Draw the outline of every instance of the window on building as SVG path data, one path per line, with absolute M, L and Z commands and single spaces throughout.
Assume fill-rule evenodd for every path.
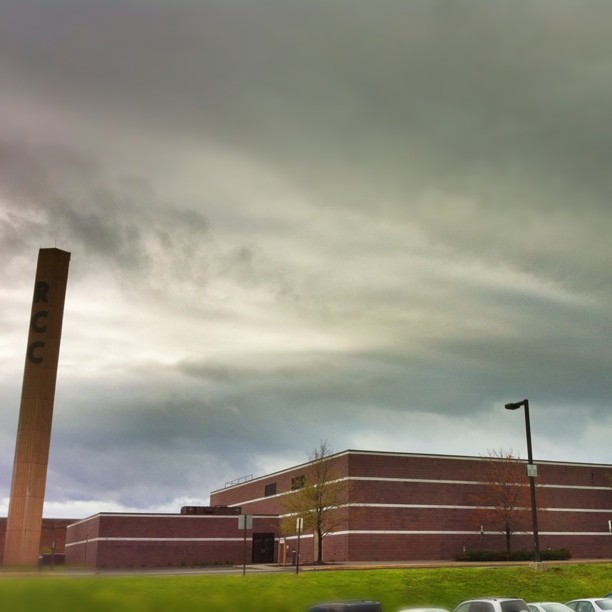
M 301 475 L 296 477 L 292 478 L 291 489 L 294 490 L 300 489 L 304 487 L 305 481 L 305 475 Z
M 265 485 L 265 491 L 264 493 L 266 497 L 276 495 L 277 490 L 277 486 L 275 482 L 274 483 L 270 483 Z

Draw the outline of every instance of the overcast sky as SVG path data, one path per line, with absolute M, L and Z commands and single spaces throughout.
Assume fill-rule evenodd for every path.
M 322 439 L 333 448 L 483 456 L 502 447 L 526 458 L 524 415 L 503 410 L 504 403 L 530 398 L 534 459 L 612 463 L 612 339 L 612 3 L 606 0 L 477 1 L 359 0 L 0 0 L 0 246 L 3 262 L 0 295 L 0 515 L 7 511 L 37 249 L 56 246 L 71 253 L 44 516 L 82 517 L 102 511 L 178 511 L 184 504 L 208 504 L 210 492 L 243 475 L 257 476 L 303 462 Z

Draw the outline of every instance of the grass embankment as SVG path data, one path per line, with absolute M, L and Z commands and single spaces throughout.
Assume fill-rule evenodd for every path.
M 8 612 L 242 612 L 302 612 L 315 603 L 340 599 L 370 599 L 382 602 L 384 612 L 395 612 L 402 606 L 434 605 L 452 609 L 462 600 L 479 596 L 506 595 L 521 597 L 528 601 L 550 600 L 564 602 L 575 597 L 600 596 L 612 590 L 612 564 L 551 566 L 544 572 L 536 572 L 527 567 L 404 569 L 307 572 L 298 575 L 288 574 L 121 577 L 114 576 L 70 577 L 59 572 L 32 577 L 14 577 L 4 574 L 0 580 L 0 607 Z

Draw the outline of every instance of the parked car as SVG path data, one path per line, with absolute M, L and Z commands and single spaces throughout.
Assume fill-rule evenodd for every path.
M 583 599 L 578 599 L 567 602 L 566 605 L 571 608 L 575 612 L 603 612 L 612 610 L 612 598 L 585 598 Z
M 566 605 L 562 603 L 556 602 L 533 602 L 528 604 L 529 608 L 531 612 L 572 612 L 572 608 L 570 608 Z
M 488 597 L 483 598 L 467 600 L 461 603 L 455 608 L 454 612 L 531 612 L 527 604 L 523 599 L 506 597 Z

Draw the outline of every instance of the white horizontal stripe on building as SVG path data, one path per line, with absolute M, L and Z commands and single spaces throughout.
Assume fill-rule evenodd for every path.
M 368 507 L 391 508 L 403 508 L 426 509 L 458 509 L 463 510 L 467 509 L 471 510 L 476 508 L 476 506 L 445 505 L 427 504 L 405 504 L 383 503 L 356 502 L 349 504 L 349 507 Z
M 169 538 L 153 537 L 149 538 L 143 537 L 96 537 L 65 544 L 65 547 L 88 544 L 94 542 L 103 542 L 107 541 L 122 542 L 243 542 L 244 537 L 230 538 Z
M 345 531 L 330 532 L 327 537 L 334 535 L 433 535 L 469 535 L 480 534 L 480 531 L 455 531 L 425 530 L 343 530 Z M 610 532 L 546 532 L 538 531 L 539 535 L 552 536 L 552 535 L 565 536 L 603 536 L 610 537 Z M 483 535 L 504 535 L 499 531 L 484 531 Z M 514 533 L 514 535 L 532 535 L 531 532 Z
M 568 512 L 591 513 L 606 513 L 610 514 L 612 511 L 612 509 L 598 509 L 576 508 L 559 508 L 553 507 L 555 508 L 538 508 L 538 511 L 542 510 L 546 511 L 555 512 Z
M 409 508 L 432 509 L 453 509 L 464 510 L 487 509 L 495 509 L 495 506 L 471 506 L 449 505 L 417 504 L 404 504 L 357 502 L 349 504 L 349 507 L 369 507 L 392 508 Z M 597 509 L 575 508 L 558 508 L 538 507 L 538 512 L 542 511 L 547 512 L 567 512 L 590 513 L 611 513 L 612 509 Z

